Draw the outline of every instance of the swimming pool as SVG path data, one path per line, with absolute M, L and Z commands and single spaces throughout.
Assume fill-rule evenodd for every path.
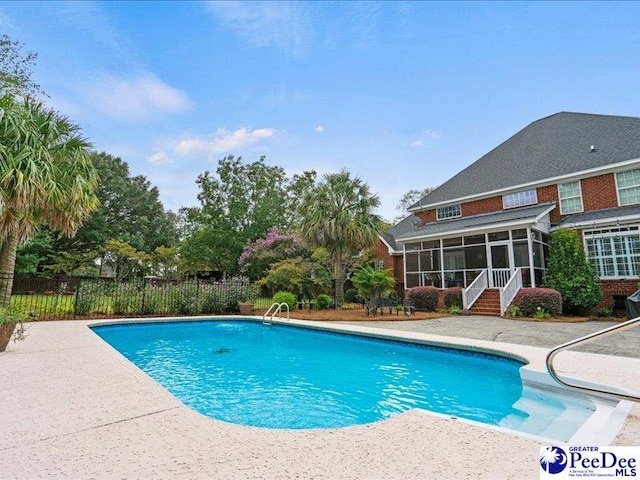
M 238 319 L 188 322 L 144 323 L 93 327 L 95 332 L 189 407 L 205 415 L 228 422 L 259 427 L 300 429 L 341 427 L 372 422 L 415 408 L 467 419 L 566 441 L 594 411 L 592 402 L 554 396 L 522 385 L 519 370 L 523 363 L 495 355 L 362 337 L 280 325 L 266 326 L 260 323 Z M 551 426 L 561 417 L 565 419 L 560 429 Z

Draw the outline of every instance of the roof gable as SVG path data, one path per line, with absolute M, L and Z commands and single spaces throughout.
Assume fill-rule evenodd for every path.
M 640 118 L 565 112 L 561 112 L 532 123 L 498 146 L 411 206 L 409 210 L 421 210 L 430 206 L 454 201 L 467 197 L 479 196 L 488 192 L 504 190 L 518 186 L 608 166 L 634 159 L 640 159 Z

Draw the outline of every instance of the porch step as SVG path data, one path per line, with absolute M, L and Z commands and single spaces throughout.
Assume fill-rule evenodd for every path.
M 500 307 L 500 293 L 498 289 L 486 289 L 476 302 L 472 306 L 470 310 L 472 314 L 479 315 L 501 316 Z

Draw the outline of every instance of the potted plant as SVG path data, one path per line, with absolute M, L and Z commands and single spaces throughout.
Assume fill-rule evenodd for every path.
M 239 308 L 241 316 L 242 315 L 250 315 L 252 314 L 253 306 L 253 301 L 252 301 L 247 298 L 243 299 L 241 299 L 238 303 Z
M 10 307 L 0 307 L 0 352 L 4 352 L 12 336 L 16 342 L 25 338 L 25 328 L 24 324 L 29 318 L 25 315 L 17 311 Z
M 247 285 L 243 290 L 238 302 L 239 309 L 241 315 L 252 315 L 252 312 L 254 304 L 254 300 L 257 295 L 256 289 L 255 285 Z

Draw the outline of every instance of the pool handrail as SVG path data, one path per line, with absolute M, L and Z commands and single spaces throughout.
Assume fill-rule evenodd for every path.
M 564 350 L 577 345 L 591 341 L 597 338 L 601 338 L 620 331 L 624 331 L 637 326 L 640 321 L 640 316 L 620 324 L 606 328 L 590 334 L 554 347 L 546 356 L 546 365 L 549 375 L 558 383 L 567 388 L 615 400 L 625 400 L 635 402 L 640 402 L 640 396 L 631 393 L 627 393 L 620 391 L 607 390 L 599 388 L 580 385 L 563 380 L 559 376 L 553 365 L 553 361 L 556 355 Z
M 290 317 L 290 310 L 288 304 L 285 302 L 274 302 L 265 313 L 263 316 L 263 323 L 270 324 L 276 314 L 280 317 L 283 307 L 286 307 L 287 319 L 291 318 Z M 266 320 L 270 313 L 271 313 L 269 320 Z M 272 313 L 271 310 L 274 309 Z

